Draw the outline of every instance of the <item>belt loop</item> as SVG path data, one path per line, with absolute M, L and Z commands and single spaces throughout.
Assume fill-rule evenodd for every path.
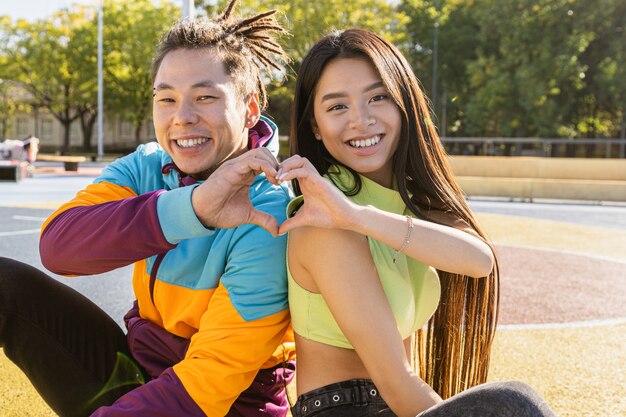
M 356 406 L 360 405 L 360 396 L 359 387 L 355 380 L 355 382 L 351 385 L 350 389 L 352 398 L 352 402 L 354 406 Z
M 356 381 L 352 387 L 353 399 L 353 404 L 356 406 L 363 406 L 368 404 L 367 390 L 364 384 L 364 381 L 358 380 L 360 381 Z
M 369 404 L 370 400 L 369 393 L 368 385 L 370 385 L 369 383 L 365 382 L 364 383 L 360 385 L 360 388 L 362 399 L 363 406 Z

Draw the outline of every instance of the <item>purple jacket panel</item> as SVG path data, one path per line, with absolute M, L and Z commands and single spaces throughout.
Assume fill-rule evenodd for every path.
M 182 385 L 170 367 L 184 359 L 189 344 L 189 340 L 173 335 L 162 328 L 140 317 L 136 301 L 133 307 L 124 318 L 128 332 L 128 342 L 129 348 L 134 358 L 138 363 L 152 378 L 160 380 L 165 376 L 169 382 L 174 378 L 178 384 L 168 395 L 178 396 L 178 386 Z M 290 383 L 295 374 L 295 361 L 288 361 L 283 364 L 267 369 L 260 369 L 250 387 L 242 392 L 228 412 L 227 417 L 285 417 L 289 408 L 285 386 Z M 186 408 L 168 410 L 171 416 L 186 415 L 182 413 Z M 185 404 L 187 399 L 194 402 L 186 392 L 183 397 Z M 133 409 L 139 416 L 142 411 L 138 409 Z M 126 414 L 110 414 L 112 416 L 123 416 Z M 95 414 L 99 416 L 110 416 L 107 414 Z M 132 391 L 123 397 L 132 396 Z
M 137 196 L 90 206 L 73 207 L 60 214 L 51 221 L 42 232 L 40 242 L 40 252 L 43 265 L 52 272 L 63 275 L 92 275 L 112 270 L 169 250 L 175 247 L 166 240 L 161 229 L 157 213 L 157 197 L 165 190 L 159 190 Z
M 137 302 L 136 300 L 132 309 L 125 315 L 124 320 L 128 331 L 127 338 L 128 347 L 133 357 L 140 366 L 146 371 L 151 378 L 156 378 L 167 369 L 184 359 L 190 340 L 175 335 L 168 332 L 161 327 L 151 322 L 140 317 Z
M 249 388 L 242 392 L 230 409 L 226 417 L 285 417 L 289 409 L 289 403 L 287 399 L 286 385 L 292 380 L 295 374 L 295 361 L 288 361 L 283 364 L 277 366 L 273 368 L 260 370 Z
M 162 417 L 184 416 L 189 417 L 205 417 L 204 413 L 188 394 L 183 385 L 171 368 L 165 371 L 157 378 L 129 392 L 121 397 L 110 406 L 98 408 L 90 417 L 135 417 L 139 416 Z

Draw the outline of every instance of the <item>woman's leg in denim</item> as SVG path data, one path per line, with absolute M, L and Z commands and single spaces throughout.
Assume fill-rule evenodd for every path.
M 33 267 L 10 259 L 0 258 L 0 344 L 6 356 L 24 372 L 39 393 L 55 412 L 62 416 L 81 416 L 88 415 L 99 406 L 112 403 L 120 396 L 138 386 L 139 374 L 137 367 L 129 354 L 124 333 L 108 315 L 88 299 L 69 287 L 60 283 Z
M 511 381 L 513 382 L 495 382 L 480 385 L 456 395 L 433 407 L 419 414 L 418 417 L 554 417 L 555 415 L 545 401 L 530 387 L 524 383 Z

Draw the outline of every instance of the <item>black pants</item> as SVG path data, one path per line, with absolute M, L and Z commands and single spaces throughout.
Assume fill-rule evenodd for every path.
M 417 417 L 554 417 L 554 414 L 545 401 L 529 386 L 520 382 L 494 382 L 477 386 L 454 396 L 421 413 Z M 300 396 L 291 411 L 294 417 L 396 417 L 382 398 L 371 380 L 363 379 L 355 379 L 325 386 L 306 393 Z
M 115 321 L 91 301 L 74 290 L 56 281 L 37 269 L 23 263 L 0 257 L 0 345 L 7 357 L 24 372 L 41 396 L 59 416 L 86 416 L 102 405 L 110 405 L 119 397 L 140 385 L 143 375 L 128 351 L 125 334 Z

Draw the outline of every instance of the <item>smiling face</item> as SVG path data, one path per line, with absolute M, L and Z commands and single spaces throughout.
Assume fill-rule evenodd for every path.
M 314 116 L 313 127 L 315 135 L 321 140 L 328 151 L 335 159 L 364 176 L 389 188 L 392 181 L 392 158 L 397 148 L 401 129 L 401 113 L 389 94 L 380 77 L 372 65 L 367 60 L 356 58 L 339 58 L 328 63 L 323 71 L 316 88 L 314 100 Z
M 161 62 L 155 77 L 154 88 L 153 115 L 155 131 L 158 142 L 171 157 L 178 168 L 198 179 L 205 179 L 223 162 L 239 155 L 247 150 L 248 138 L 248 129 L 255 124 L 259 116 L 259 108 L 256 94 L 242 94 L 237 87 L 234 79 L 225 72 L 223 62 L 216 50 L 206 48 L 202 49 L 179 49 L 168 53 Z

